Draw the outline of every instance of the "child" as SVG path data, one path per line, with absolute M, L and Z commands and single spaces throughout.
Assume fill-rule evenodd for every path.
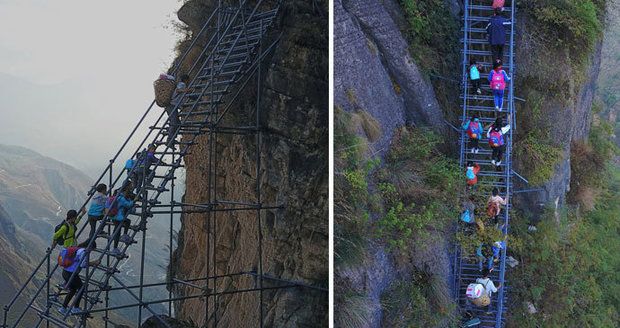
M 134 201 L 131 192 L 131 185 L 126 185 L 112 202 L 112 208 L 116 208 L 117 212 L 113 219 L 115 227 L 113 235 L 114 237 L 114 248 L 111 255 L 116 256 L 120 255 L 121 253 L 118 247 L 119 242 L 128 243 L 132 242 L 131 238 L 128 234 L 130 224 L 130 220 L 126 218 L 127 213 L 130 211 L 134 204 Z M 121 225 L 123 225 L 124 231 L 122 238 L 120 233 Z
M 478 180 L 477 175 L 478 174 L 480 170 L 480 166 L 476 163 L 474 164 L 473 162 L 469 161 L 467 165 L 466 172 L 466 181 L 468 186 L 472 187 L 476 184 Z
M 61 244 L 65 247 L 70 247 L 76 245 L 76 240 L 75 236 L 77 229 L 77 225 L 80 221 L 82 217 L 86 212 L 86 211 L 83 207 L 79 213 L 75 210 L 69 210 L 66 215 L 66 218 L 61 225 L 57 226 L 54 233 L 53 237 L 53 241 L 51 246 L 52 250 L 57 244 Z
M 501 61 L 495 61 L 493 65 L 493 70 L 489 74 L 488 79 L 494 98 L 495 110 L 501 112 L 503 107 L 503 99 L 506 83 L 510 81 L 510 78 L 502 68 Z
M 480 75 L 481 65 L 478 65 L 475 59 L 471 59 L 470 62 L 470 66 L 469 70 L 472 87 L 473 92 L 479 95 L 481 94 L 480 83 Z
M 166 109 L 169 116 L 168 141 L 171 147 L 174 146 L 174 141 L 176 136 L 177 130 L 179 127 L 180 121 L 178 117 L 179 108 L 181 104 L 184 94 L 190 91 L 190 90 L 187 86 L 191 80 L 187 74 L 182 74 L 179 79 L 175 90 L 172 96 L 171 103 Z
M 147 179 L 151 172 L 150 167 L 155 164 L 159 160 L 154 155 L 156 148 L 155 144 L 150 144 L 147 149 L 141 150 L 143 151 L 139 153 L 135 162 L 135 167 L 133 173 L 133 177 L 132 181 L 131 181 L 135 188 L 136 194 L 142 186 L 143 179 Z M 147 186 L 152 186 L 147 181 Z
M 88 257 L 90 250 L 96 248 L 96 244 L 93 240 L 91 247 L 87 249 L 89 241 L 85 241 L 77 246 L 77 250 L 72 250 L 74 253 L 74 257 L 67 262 L 68 266 L 63 268 L 62 276 L 65 281 L 65 289 L 69 289 L 67 295 L 59 312 L 64 315 L 71 314 L 78 314 L 82 311 L 79 307 L 83 294 L 81 290 L 83 283 L 79 275 L 80 270 L 89 266 L 96 266 L 100 264 L 100 260 L 97 260 L 90 262 Z M 69 306 L 73 297 L 78 294 L 73 306 L 69 311 Z M 67 249 L 64 254 L 66 254 L 61 256 L 66 256 Z
M 96 192 L 93 196 L 91 200 L 91 204 L 87 214 L 88 214 L 88 220 L 90 227 L 89 240 L 95 235 L 97 221 L 102 220 L 104 216 L 105 205 L 107 197 L 106 198 L 107 186 L 104 184 L 99 184 L 96 188 Z
M 495 224 L 498 224 L 499 218 L 501 211 L 501 205 L 507 206 L 507 201 L 499 195 L 499 191 L 497 187 L 494 187 L 492 191 L 492 196 L 490 196 L 487 202 L 487 213 L 489 217 L 493 219 Z
M 505 140 L 504 135 L 510 130 L 511 124 L 511 119 L 509 114 L 508 119 L 508 124 L 505 126 L 501 126 L 503 122 L 500 118 L 496 119 L 495 123 L 491 126 L 487 132 L 487 136 L 489 144 L 492 149 L 492 158 L 491 162 L 499 171 L 500 167 L 502 158 L 505 147 Z
M 480 123 L 477 115 L 473 115 L 470 121 L 465 122 L 462 127 L 466 132 L 470 139 L 470 143 L 471 153 L 478 153 L 479 149 L 479 141 L 483 132 L 483 128 L 481 123 Z

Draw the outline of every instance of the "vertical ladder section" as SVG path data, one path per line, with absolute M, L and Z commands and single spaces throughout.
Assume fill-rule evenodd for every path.
M 493 13 L 490 0 L 465 0 L 464 5 L 462 49 L 463 56 L 462 69 L 462 122 L 477 114 L 485 128 L 480 144 L 480 152 L 473 154 L 468 146 L 469 140 L 465 133 L 461 130 L 460 147 L 460 165 L 464 169 L 469 160 L 481 166 L 478 183 L 484 186 L 497 187 L 501 196 L 506 198 L 508 204 L 503 209 L 503 216 L 499 224 L 505 237 L 508 233 L 513 189 L 512 180 L 512 142 L 516 119 L 514 106 L 513 87 L 515 75 L 514 62 L 514 41 L 516 5 L 514 0 L 506 0 L 503 16 L 511 20 L 513 24 L 506 27 L 507 34 L 503 57 L 503 68 L 512 79 L 505 90 L 503 111 L 499 113 L 494 109 L 493 99 L 487 78 L 488 74 L 493 68 L 493 60 L 486 32 L 486 28 Z M 477 260 L 473 260 L 461 251 L 457 244 L 454 251 L 453 268 L 454 279 L 453 292 L 456 302 L 463 312 L 468 311 L 481 320 L 481 327 L 504 327 L 506 323 L 507 302 L 509 287 L 506 280 L 506 249 L 501 251 L 499 264 L 494 264 L 494 269 L 489 278 L 497 285 L 501 282 L 502 288 L 492 295 L 490 311 L 475 306 L 466 299 L 465 293 L 468 285 L 481 276 Z M 491 162 L 491 151 L 485 133 L 497 117 L 501 117 L 506 125 L 509 117 L 512 124 L 510 131 L 505 137 L 506 151 L 499 171 Z M 481 72 L 481 83 L 482 95 L 477 95 L 472 89 L 469 77 L 469 64 L 471 59 L 475 59 L 483 68 Z M 479 210 L 478 215 L 483 215 L 484 209 Z

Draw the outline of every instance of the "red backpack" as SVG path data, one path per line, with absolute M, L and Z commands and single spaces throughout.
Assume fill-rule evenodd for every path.
M 490 135 L 489 136 L 489 145 L 494 148 L 500 147 L 500 146 L 504 145 L 504 141 L 503 136 L 500 131 L 491 131 Z
M 61 250 L 58 256 L 58 265 L 64 268 L 70 267 L 74 262 L 77 252 L 79 248 L 74 246 L 72 247 L 68 247 Z
M 504 72 L 502 71 L 496 72 L 498 71 L 493 70 L 493 72 L 491 84 L 491 89 L 494 90 L 505 90 L 506 84 L 506 82 L 504 76 Z
M 479 138 L 478 132 L 480 129 L 480 123 L 478 122 L 470 122 L 469 126 L 466 132 L 471 139 L 475 139 Z
M 117 215 L 118 213 L 118 209 L 117 202 L 115 201 L 117 196 L 116 195 L 114 196 L 109 196 L 106 202 L 105 206 L 108 210 L 108 217 L 113 217 Z
M 492 8 L 494 9 L 499 8 L 503 8 L 505 4 L 505 0 L 493 0 L 492 4 Z

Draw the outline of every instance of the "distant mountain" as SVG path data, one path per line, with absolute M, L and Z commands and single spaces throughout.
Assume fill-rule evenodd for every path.
M 72 209 L 78 209 L 91 185 L 92 181 L 82 172 L 68 165 L 25 148 L 16 146 L 0 145 L 0 200 L 15 225 L 36 234 L 46 241 L 49 237 L 50 229 L 62 220 L 67 210 Z

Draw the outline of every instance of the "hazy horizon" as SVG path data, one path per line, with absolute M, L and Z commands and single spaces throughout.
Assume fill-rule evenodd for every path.
M 161 72 L 166 70 L 174 57 L 174 48 L 179 37 L 172 26 L 181 3 L 177 0 L 155 1 L 140 0 L 126 1 L 115 0 L 104 2 L 77 0 L 62 0 L 51 2 L 36 0 L 25 0 L 17 2 L 0 1 L 0 143 L 25 147 L 47 156 L 74 166 L 94 179 L 107 164 L 153 99 L 152 82 Z M 159 114 L 162 109 L 155 107 L 152 115 Z

